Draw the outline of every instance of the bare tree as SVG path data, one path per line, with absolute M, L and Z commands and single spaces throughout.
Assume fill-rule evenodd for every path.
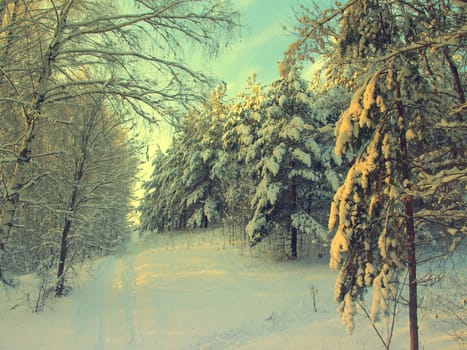
M 65 287 L 66 264 L 69 257 L 70 242 L 74 240 L 90 249 L 90 245 L 84 239 L 80 239 L 77 228 L 84 227 L 89 231 L 93 231 L 93 221 L 100 217 L 99 213 L 111 207 L 125 217 L 128 205 L 128 193 L 131 187 L 135 173 L 135 167 L 130 166 L 132 154 L 129 148 L 127 136 L 124 131 L 126 121 L 108 112 L 102 99 L 88 99 L 82 102 L 87 102 L 84 109 L 77 106 L 72 107 L 72 114 L 79 114 L 74 117 L 75 122 L 71 127 L 75 130 L 68 130 L 69 140 L 68 150 L 60 163 L 62 167 L 67 169 L 61 184 L 65 188 L 64 193 L 63 223 L 61 231 L 60 250 L 58 262 L 56 296 L 64 295 Z M 100 232 L 92 232 L 103 240 L 107 239 L 105 230 L 102 226 Z M 75 245 L 74 252 L 82 249 Z

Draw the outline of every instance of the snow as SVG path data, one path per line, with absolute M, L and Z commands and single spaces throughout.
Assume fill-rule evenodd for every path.
M 280 165 L 275 161 L 274 157 L 264 158 L 264 169 L 269 171 L 273 176 L 276 176 L 278 173 L 280 169 Z
M 273 153 L 273 157 L 278 161 L 276 162 L 281 163 L 284 155 L 286 154 L 286 147 L 284 143 L 280 143 L 279 145 L 274 148 Z
M 327 169 L 325 172 L 325 175 L 327 180 L 331 186 L 332 190 L 335 192 L 337 191 L 340 186 L 340 181 L 338 177 L 336 172 L 331 169 Z
M 312 162 L 311 161 L 311 156 L 307 153 L 306 153 L 302 150 L 298 148 L 295 148 L 292 152 L 293 157 L 298 160 L 308 167 L 311 167 Z
M 327 231 L 324 227 L 320 224 L 311 216 L 305 212 L 301 211 L 291 215 L 292 223 L 293 227 L 308 235 L 314 235 L 317 237 L 319 237 L 322 242 L 328 242 Z
M 209 230 L 175 236 L 167 234 L 158 235 L 158 240 L 137 241 L 130 244 L 124 254 L 108 257 L 96 262 L 91 274 L 81 273 L 82 281 L 67 297 L 51 301 L 43 313 L 32 314 L 24 296 L 27 291 L 21 288 L 17 291 L 0 289 L 0 350 L 10 350 L 141 349 L 198 349 L 211 350 L 237 349 L 241 350 L 284 349 L 338 349 L 355 350 L 383 348 L 367 321 L 355 314 L 357 322 L 352 335 L 347 334 L 338 317 L 332 291 L 336 276 L 325 264 L 303 260 L 281 262 L 250 254 L 248 248 L 236 248 L 226 244 L 221 230 Z M 439 325 L 441 321 L 424 317 L 421 321 L 421 347 L 426 350 L 435 349 L 458 350 L 457 345 Z M 407 320 L 403 312 L 398 317 L 392 349 L 408 349 Z M 316 298 L 316 313 L 313 306 L 313 297 Z
M 279 106 L 282 108 L 284 108 L 284 107 L 287 102 L 287 97 L 285 95 L 281 95 L 278 101 Z

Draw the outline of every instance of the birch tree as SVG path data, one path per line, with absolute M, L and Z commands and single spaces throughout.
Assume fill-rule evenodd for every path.
M 0 98 L 2 110 L 7 108 L 17 114 L 13 117 L 20 123 L 19 136 L 9 151 L 14 166 L 2 172 L 4 187 L 0 217 L 0 251 L 2 255 L 9 236 L 14 225 L 20 194 L 36 180 L 29 178 L 26 170 L 34 153 L 32 148 L 33 140 L 38 138 L 37 125 L 44 118 L 59 118 L 59 116 L 45 116 L 43 107 L 56 105 L 85 96 L 99 95 L 120 100 L 129 111 L 150 121 L 156 121 L 163 117 L 169 121 L 177 108 L 185 108 L 200 98 L 203 86 L 211 82 L 206 76 L 189 68 L 183 58 L 183 46 L 200 47 L 214 53 L 222 44 L 222 34 L 231 32 L 237 26 L 237 15 L 229 7 L 229 2 L 177 0 L 164 1 L 134 0 L 122 9 L 118 3 L 107 1 L 63 0 L 3 1 L 0 11 L 3 17 L 0 36 L 3 61 L 1 65 L 1 84 L 9 86 L 8 90 L 2 90 Z
M 129 192 L 131 188 L 136 170 L 132 163 L 133 156 L 125 130 L 125 120 L 120 118 L 116 115 L 112 115 L 101 99 L 85 99 L 87 107 L 83 109 L 75 107 L 71 110 L 71 114 L 80 113 L 72 117 L 74 121 L 72 126 L 73 130 L 68 130 L 69 140 L 63 140 L 69 144 L 61 162 L 63 168 L 69 169 L 66 176 L 58 179 L 64 188 L 63 208 L 59 255 L 58 259 L 56 296 L 63 295 L 66 287 L 65 282 L 67 263 L 71 263 L 70 258 L 71 253 L 78 254 L 85 250 L 89 252 L 101 247 L 111 246 L 110 242 L 103 244 L 103 240 L 110 240 L 109 231 L 114 230 L 116 235 L 120 229 L 117 224 L 108 229 L 104 225 L 106 221 L 105 216 L 109 216 L 109 219 L 118 220 L 115 214 L 109 213 L 111 208 L 124 218 L 128 215 L 129 199 Z M 100 229 L 96 232 L 95 225 L 100 225 Z
M 118 115 L 119 109 L 113 109 L 111 105 L 100 99 L 83 98 L 79 103 L 68 103 L 60 108 L 61 122 L 43 120 L 38 125 L 38 133 L 44 136 L 33 142 L 34 149 L 44 157 L 34 156 L 28 169 L 29 176 L 34 177 L 38 174 L 46 174 L 22 193 L 15 222 L 16 226 L 9 238 L 9 244 L 4 263 L 6 270 L 15 274 L 36 273 L 41 281 L 39 287 L 41 297 L 34 308 L 36 312 L 41 310 L 46 299 L 57 289 L 56 295 L 61 295 L 73 286 L 73 267 L 91 258 L 110 254 L 130 236 L 128 217 L 130 210 L 130 195 L 137 167 L 127 129 L 130 125 L 125 119 Z M 44 111 L 49 115 L 58 114 L 56 110 L 45 107 Z

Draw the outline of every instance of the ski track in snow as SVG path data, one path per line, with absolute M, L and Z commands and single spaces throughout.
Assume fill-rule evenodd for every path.
M 71 321 L 71 328 L 75 328 L 74 341 L 78 349 L 82 349 L 82 344 L 86 343 L 92 345 L 90 349 L 98 350 L 131 349 L 140 348 L 142 342 L 139 328 L 137 324 L 138 314 L 142 309 L 143 305 L 138 304 L 137 294 L 144 294 L 136 288 L 136 282 L 137 276 L 135 266 L 135 256 L 131 254 L 121 257 L 110 257 L 104 260 L 94 273 L 94 277 L 75 296 L 71 294 L 70 299 L 78 298 L 72 302 L 77 305 Z M 146 319 L 151 320 L 151 308 L 148 304 L 144 312 Z
M 166 350 L 223 350 L 227 349 L 250 350 L 310 349 L 315 350 L 337 349 L 358 350 L 382 349 L 381 344 L 365 320 L 359 320 L 354 336 L 347 335 L 337 316 L 332 298 L 334 278 L 325 265 L 311 265 L 301 261 L 280 263 L 268 260 L 239 255 L 237 250 L 225 248 L 224 243 L 216 245 L 193 235 L 175 239 L 171 237 L 155 242 L 136 242 L 129 245 L 126 253 L 119 256 L 111 256 L 101 260 L 89 279 L 76 288 L 69 296 L 57 300 L 51 305 L 52 309 L 33 316 L 29 310 L 4 312 L 5 307 L 0 307 L 0 350 L 143 350 L 147 349 Z M 422 344 L 425 350 L 456 349 L 455 344 L 446 340 L 446 333 L 432 334 L 433 339 L 423 338 Z M 396 331 L 392 349 L 408 349 L 407 340 L 406 319 L 401 315 L 401 325 Z M 311 300 L 311 287 L 315 288 L 318 312 L 314 312 Z
M 77 325 L 77 330 L 75 336 L 75 344 L 83 343 L 83 337 L 96 340 L 92 349 L 99 350 L 111 349 L 115 348 L 116 344 L 112 344 L 112 339 L 127 338 L 127 349 L 132 349 L 137 341 L 137 332 L 134 324 L 133 305 L 135 280 L 134 263 L 133 256 L 118 258 L 110 258 L 105 260 L 96 272 L 96 276 L 79 295 L 79 299 L 73 323 Z M 105 273 L 109 271 L 114 273 Z

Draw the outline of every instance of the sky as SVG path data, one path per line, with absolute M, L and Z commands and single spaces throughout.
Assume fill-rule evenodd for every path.
M 283 54 L 287 47 L 294 39 L 282 28 L 294 23 L 294 16 L 293 9 L 298 7 L 298 1 L 294 0 L 233 0 L 240 13 L 242 22 L 245 26 L 240 38 L 220 54 L 218 58 L 214 59 L 208 63 L 213 74 L 222 80 L 226 82 L 230 93 L 235 93 L 241 91 L 245 85 L 246 80 L 254 73 L 256 73 L 258 81 L 267 84 L 279 78 L 277 62 L 283 59 Z
M 242 23 L 245 27 L 242 33 L 241 38 L 225 49 L 217 58 L 207 61 L 205 68 L 219 79 L 226 82 L 230 94 L 238 93 L 245 87 L 246 81 L 252 74 L 256 72 L 257 82 L 265 84 L 269 84 L 278 79 L 279 75 L 277 63 L 283 59 L 285 50 L 296 38 L 285 29 L 292 30 L 296 21 L 294 10 L 299 9 L 299 5 L 311 6 L 312 0 L 232 0 L 233 4 L 240 13 Z M 332 0 L 314 0 L 323 8 L 328 7 Z M 305 67 L 311 70 L 311 67 Z
M 284 28 L 284 26 L 291 27 L 294 23 L 294 9 L 298 8 L 300 1 L 294 0 L 233 0 L 234 7 L 240 12 L 241 20 L 244 27 L 238 38 L 227 47 L 216 57 L 209 58 L 197 56 L 190 63 L 188 59 L 188 64 L 197 69 L 226 83 L 229 95 L 233 96 L 241 91 L 246 85 L 246 81 L 254 73 L 259 83 L 267 84 L 271 83 L 279 78 L 277 63 L 283 59 L 285 50 L 294 39 Z M 171 138 L 171 130 L 165 124 L 155 129 L 151 135 L 150 152 L 155 150 L 158 144 L 163 150 L 169 145 Z M 307 0 L 300 2 L 306 4 Z

